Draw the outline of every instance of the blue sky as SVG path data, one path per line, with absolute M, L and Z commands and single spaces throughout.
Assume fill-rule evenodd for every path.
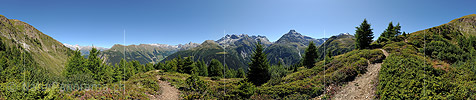
M 446 23 L 462 16 L 476 13 L 476 0 L 391 0 L 284 0 L 130 0 L 126 1 L 112 0 L 7 0 L 0 3 L 0 14 L 12 19 L 17 19 L 27 22 L 46 34 L 63 43 L 85 45 L 94 45 L 108 48 L 115 44 L 123 44 L 123 30 L 126 29 L 126 44 L 156 43 L 176 45 L 190 42 L 201 43 L 206 40 L 217 40 L 223 36 L 224 31 L 228 34 L 238 34 L 261 35 L 267 36 L 270 41 L 275 41 L 284 34 L 293 29 L 302 34 L 316 38 L 322 38 L 346 32 L 354 35 L 355 29 L 365 18 L 371 23 L 376 38 L 381 34 L 391 20 L 395 23 L 400 22 L 403 31 L 413 32 Z

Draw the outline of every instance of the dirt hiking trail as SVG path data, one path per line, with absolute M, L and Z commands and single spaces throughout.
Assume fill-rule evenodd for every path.
M 360 76 L 359 76 L 354 80 L 348 83 L 340 89 L 340 91 L 336 93 L 333 97 L 334 100 L 365 100 L 374 99 L 375 97 L 376 89 L 378 78 L 378 72 L 380 71 L 381 65 L 383 63 L 377 63 L 373 64 L 369 64 L 368 68 L 366 73 Z M 389 55 L 385 50 L 381 49 L 380 49 L 384 54 L 387 58 Z
M 170 85 L 170 83 L 169 82 L 160 80 L 160 76 L 157 76 L 157 80 L 160 82 L 158 82 L 160 89 L 158 92 L 159 92 L 159 95 L 151 96 L 150 100 L 180 100 L 179 95 L 180 95 L 180 91 L 174 87 Z

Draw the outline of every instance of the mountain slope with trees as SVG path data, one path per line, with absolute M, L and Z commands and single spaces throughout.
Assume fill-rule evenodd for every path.
M 321 45 L 317 48 L 317 52 L 319 53 L 318 58 L 320 60 L 322 60 L 326 57 L 324 56 L 328 54 L 331 56 L 335 56 L 349 52 L 355 49 L 355 38 L 354 36 L 347 33 L 341 33 L 341 34 L 334 36 L 332 36 L 328 39 Z
M 228 49 L 225 52 L 224 50 L 221 46 L 214 41 L 210 40 L 207 40 L 200 45 L 194 48 L 188 50 L 180 51 L 170 55 L 161 62 L 169 61 L 176 58 L 181 57 L 193 57 L 192 61 L 199 61 L 204 60 L 208 65 L 212 59 L 216 59 L 222 63 L 224 63 L 223 60 L 225 56 L 225 64 L 231 68 L 234 69 L 238 69 L 242 67 L 246 67 L 247 68 L 245 61 L 246 60 L 241 58 L 241 57 L 236 51 Z
M 174 45 L 156 44 L 150 44 L 130 45 L 126 46 L 118 44 L 114 45 L 114 46 L 107 50 L 101 51 L 100 57 L 105 59 L 104 63 L 105 62 L 111 64 L 115 64 L 125 57 L 126 61 L 130 61 L 135 60 L 139 61 L 141 64 L 154 63 L 160 62 L 168 56 L 176 52 L 183 50 L 185 50 L 199 46 L 197 45 L 199 44 L 189 42 L 191 43 L 182 45 L 182 44 L 177 45 L 173 46 Z M 124 54 L 125 51 L 125 56 Z
M 63 71 L 65 63 L 68 56 L 72 54 L 72 50 L 66 47 L 60 42 L 45 34 L 41 32 L 31 25 L 22 21 L 14 19 L 9 19 L 2 15 L 0 15 L 0 37 L 4 39 L 4 44 L 8 46 L 15 46 L 17 45 L 22 47 L 23 49 L 31 54 L 33 59 L 39 64 L 39 66 L 48 70 L 52 73 L 59 75 Z
M 284 65 L 293 65 L 299 63 L 301 58 L 303 57 L 305 50 L 305 49 L 312 40 L 317 46 L 318 46 L 325 42 L 328 38 L 316 39 L 306 36 L 302 35 L 294 30 L 290 30 L 289 32 L 285 34 L 273 44 L 266 48 L 264 52 L 268 54 L 268 57 L 270 64 L 275 65 L 279 63 L 277 62 L 280 62 Z

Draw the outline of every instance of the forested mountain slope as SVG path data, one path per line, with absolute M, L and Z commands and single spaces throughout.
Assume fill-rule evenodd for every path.
M 31 54 L 32 58 L 37 62 L 39 66 L 44 68 L 53 73 L 59 75 L 63 71 L 66 61 L 68 57 L 72 52 L 72 50 L 66 47 L 60 42 L 45 34 L 44 34 L 32 26 L 27 23 L 14 19 L 9 19 L 4 16 L 0 15 L 0 37 L 4 39 L 3 43 L 9 46 L 14 46 L 19 45 L 24 49 Z
M 317 39 L 310 37 L 302 35 L 294 30 L 290 30 L 289 32 L 285 34 L 279 39 L 274 43 L 265 49 L 265 53 L 267 53 L 270 64 L 275 65 L 273 64 L 278 64 L 278 62 L 280 62 L 285 65 L 292 65 L 298 63 L 299 61 L 302 57 L 304 53 L 305 48 L 308 46 L 309 42 L 313 41 L 316 45 L 317 46 L 318 46 L 325 42 L 328 38 Z
M 107 50 L 102 51 L 100 57 L 105 59 L 105 63 L 111 64 L 115 64 L 119 62 L 120 62 L 120 60 L 125 58 L 128 61 L 136 60 L 143 64 L 151 63 L 155 63 L 159 62 L 164 59 L 168 56 L 178 51 L 182 50 L 186 50 L 198 46 L 198 44 L 194 43 L 187 43 L 189 44 L 182 45 L 178 45 L 172 46 L 174 45 L 156 44 L 150 44 L 130 45 L 126 46 L 118 44 L 114 45 L 114 46 Z

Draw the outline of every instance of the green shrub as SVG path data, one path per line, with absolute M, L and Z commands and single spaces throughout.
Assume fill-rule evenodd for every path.
M 256 89 L 256 88 L 251 82 L 243 81 L 238 85 L 238 95 L 244 98 L 249 98 L 255 93 Z
M 197 92 L 202 93 L 206 91 L 207 90 L 207 86 L 205 82 L 199 78 L 197 74 L 195 74 L 186 79 L 187 88 L 188 90 Z
M 371 59 L 373 63 L 380 61 L 385 58 L 382 51 L 378 49 L 373 50 L 356 50 L 343 54 L 344 55 L 335 56 L 324 65 L 324 61 L 320 61 L 314 65 L 316 66 L 311 69 L 300 70 L 294 73 L 288 75 L 282 78 L 280 82 L 274 85 L 264 85 L 258 88 L 259 90 L 257 94 L 265 95 L 274 98 L 300 98 L 315 97 L 321 95 L 324 91 L 325 86 L 329 86 L 330 84 L 334 84 L 338 85 L 346 82 L 351 81 L 360 74 L 362 74 L 366 72 L 369 60 L 370 61 Z M 324 69 L 326 70 L 324 73 Z M 299 94 L 301 95 L 294 95 Z
M 379 73 L 379 83 L 377 87 L 377 95 L 379 95 L 381 99 L 457 99 L 474 98 L 476 91 L 475 86 L 476 86 L 474 77 L 471 76 L 474 74 L 467 69 L 463 68 L 448 68 L 445 70 L 440 69 L 436 69 L 430 65 L 430 61 L 424 61 L 425 58 L 417 55 L 405 53 L 396 53 L 391 56 L 385 60 Z

